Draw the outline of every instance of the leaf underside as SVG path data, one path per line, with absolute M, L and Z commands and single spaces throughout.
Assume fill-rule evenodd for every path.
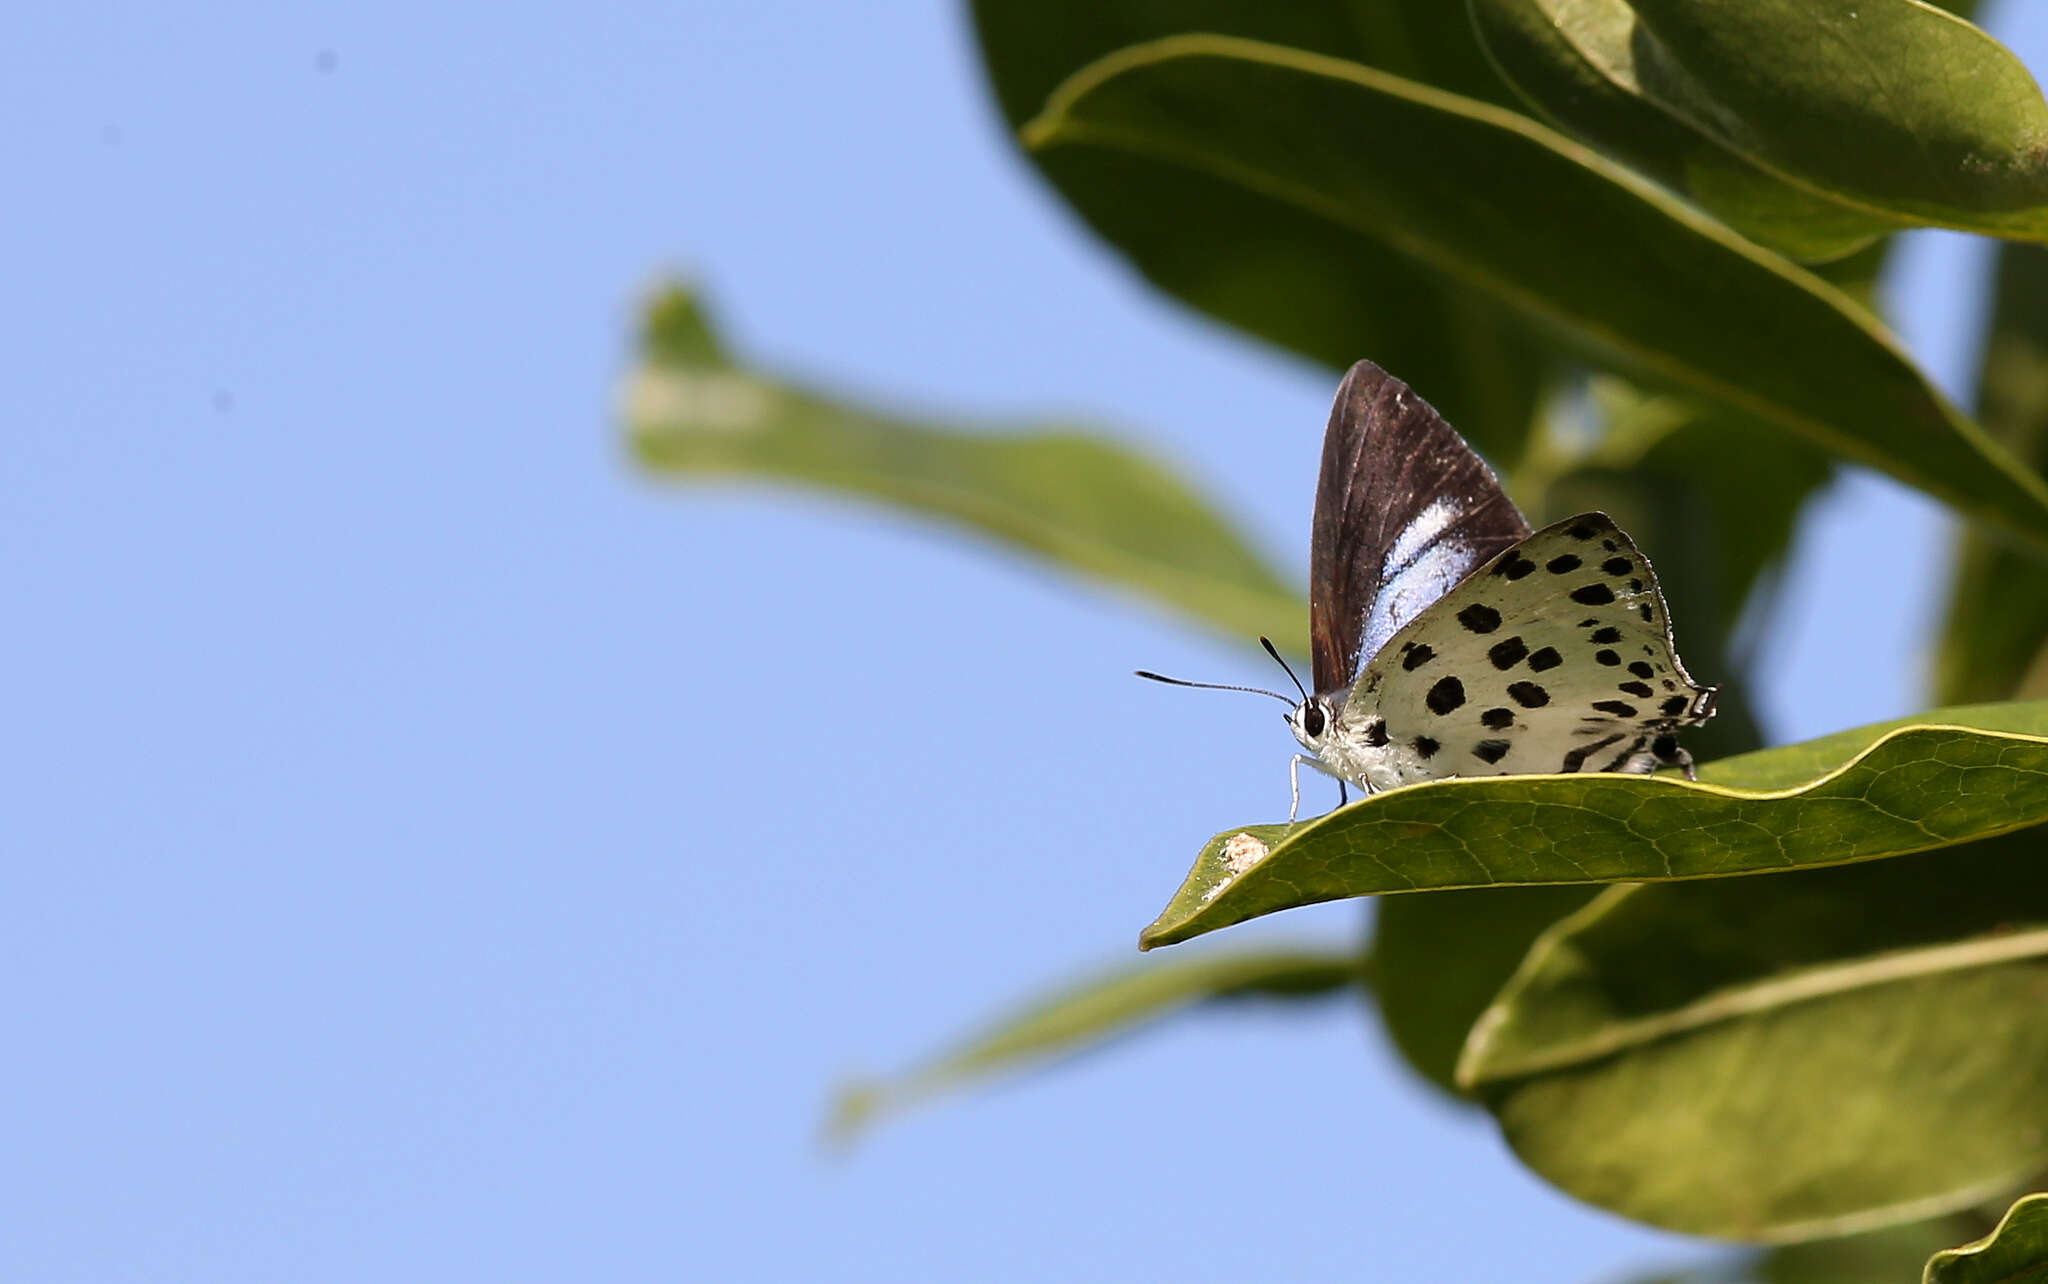
M 2048 1167 L 2048 905 L 2048 845 L 2036 830 L 1880 862 L 1749 879 L 1613 887 L 1541 936 L 1466 1044 L 1457 1079 L 1495 1111 L 1509 1144 L 1535 1171 L 1576 1196 L 1642 1221 L 1691 1233 L 1773 1242 L 1823 1238 L 1913 1220 L 2009 1194 Z
M 2034 540 L 2048 543 L 2048 487 L 1940 395 L 1875 319 L 1836 290 L 1639 178 L 1527 118 L 1348 61 L 1243 39 L 1190 34 L 1125 48 L 1075 72 L 1022 134 L 1048 168 L 1067 155 L 1128 156 L 1139 168 L 1169 166 L 1239 190 L 1291 221 L 1320 221 L 1327 236 L 1373 253 L 1390 251 L 1506 308 L 1592 356 L 1740 408 Z M 1544 218 L 1521 215 L 1540 191 Z

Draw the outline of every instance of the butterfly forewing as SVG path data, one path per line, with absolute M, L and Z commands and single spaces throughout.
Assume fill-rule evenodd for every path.
M 1390 738 L 1413 749 L 1431 776 L 1649 769 L 1658 740 L 1711 714 L 1713 689 L 1695 685 L 1676 656 L 1665 604 L 1649 562 L 1607 516 L 1595 512 L 1557 522 L 1499 554 L 1396 634 L 1359 676 L 1342 715 L 1349 725 L 1378 716 Z
M 1477 567 L 1529 535 L 1529 527 L 1488 468 L 1449 424 L 1408 386 L 1367 360 L 1351 368 L 1338 392 L 1326 436 L 1317 491 L 1311 556 L 1311 630 L 1314 688 L 1324 694 L 1350 687 L 1360 668 L 1401 629 Z

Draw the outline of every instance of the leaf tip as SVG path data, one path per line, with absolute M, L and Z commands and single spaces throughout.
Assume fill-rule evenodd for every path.
M 1049 107 L 1017 129 L 1020 146 L 1029 152 L 1042 150 L 1051 144 L 1058 130 L 1059 120 L 1057 112 Z
M 889 1095 L 880 1083 L 870 1080 L 854 1080 L 845 1084 L 835 1093 L 821 1130 L 821 1140 L 830 1150 L 843 1151 L 850 1149 L 873 1125 L 889 1104 Z
M 641 346 L 645 359 L 650 363 L 680 366 L 728 366 L 730 362 L 699 291 L 685 281 L 670 279 L 655 284 L 642 308 L 643 318 Z

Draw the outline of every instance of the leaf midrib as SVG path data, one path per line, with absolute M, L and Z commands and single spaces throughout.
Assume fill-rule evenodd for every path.
M 1709 994 L 1700 1000 L 1653 1016 L 1608 1023 L 1595 1035 L 1562 1043 L 1510 1060 L 1489 1062 L 1483 1075 L 1474 1074 L 1468 1087 L 1528 1077 L 1570 1067 L 1725 1022 L 1815 1000 L 1944 973 L 1959 972 L 2048 955 L 2048 925 L 1980 939 L 1890 953 L 1850 963 L 1825 966 Z M 1475 1048 L 1492 1035 L 1493 1028 L 1483 1019 L 1473 1034 Z

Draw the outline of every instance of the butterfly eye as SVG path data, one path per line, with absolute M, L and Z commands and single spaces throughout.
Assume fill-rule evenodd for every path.
M 1324 712 L 1320 704 L 1314 700 L 1305 703 L 1302 714 L 1302 724 L 1306 733 L 1311 736 L 1320 736 L 1325 729 L 1326 721 Z

